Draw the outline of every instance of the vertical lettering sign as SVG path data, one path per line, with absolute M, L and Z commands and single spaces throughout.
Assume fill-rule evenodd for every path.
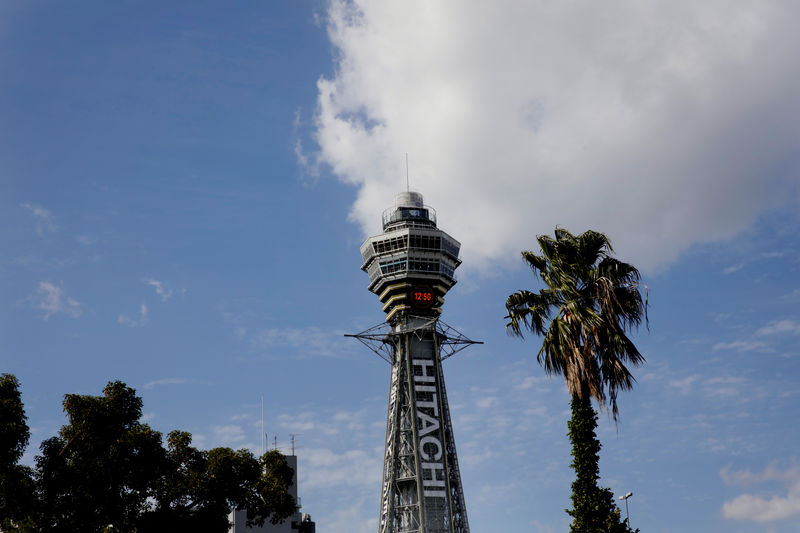
M 418 446 L 421 463 L 421 470 L 424 497 L 446 498 L 446 484 L 444 468 L 439 402 L 437 388 L 437 374 L 434 359 L 413 359 L 414 389 L 419 442 Z

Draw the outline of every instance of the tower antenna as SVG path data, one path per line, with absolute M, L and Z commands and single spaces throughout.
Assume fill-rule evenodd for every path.
M 408 155 L 407 151 L 405 155 L 406 169 L 407 193 L 408 192 L 410 191 L 409 180 L 409 170 L 408 159 Z

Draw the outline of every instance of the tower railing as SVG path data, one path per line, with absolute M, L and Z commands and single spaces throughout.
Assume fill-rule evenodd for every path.
M 425 222 L 429 222 L 436 226 L 437 222 L 437 217 L 435 209 L 426 205 L 422 207 L 398 207 L 394 206 L 385 210 L 382 215 L 382 220 L 384 231 L 390 225 L 399 222 L 404 221 L 415 222 L 413 221 Z

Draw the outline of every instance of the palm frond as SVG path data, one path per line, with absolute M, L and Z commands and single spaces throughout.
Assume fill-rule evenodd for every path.
M 544 337 L 536 358 L 547 374 L 562 376 L 570 393 L 582 397 L 586 394 L 595 399 L 601 407 L 610 406 L 615 420 L 618 414 L 617 395 L 620 390 L 629 390 L 636 381 L 626 365 L 637 366 L 646 361 L 626 333 L 639 326 L 643 318 L 648 325 L 648 293 L 636 268 L 612 257 L 613 248 L 605 234 L 590 230 L 576 236 L 563 228 L 556 227 L 553 237 L 543 235 L 536 237 L 542 255 L 527 250 L 521 253 L 536 277 L 543 281 L 546 287 L 538 292 L 523 290 L 510 295 L 506 301 L 508 334 L 522 336 L 525 330 Z M 644 286 L 644 300 L 640 291 Z

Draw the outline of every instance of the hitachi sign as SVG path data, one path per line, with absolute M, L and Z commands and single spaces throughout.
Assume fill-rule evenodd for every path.
M 413 359 L 416 414 L 418 420 L 419 454 L 420 454 L 423 491 L 425 497 L 446 498 L 446 481 L 444 477 L 443 449 L 440 437 L 440 418 L 439 401 L 437 393 L 436 373 L 433 360 L 427 359 Z M 421 369 L 421 374 L 417 376 L 417 369 Z M 431 476 L 427 480 L 426 470 Z

